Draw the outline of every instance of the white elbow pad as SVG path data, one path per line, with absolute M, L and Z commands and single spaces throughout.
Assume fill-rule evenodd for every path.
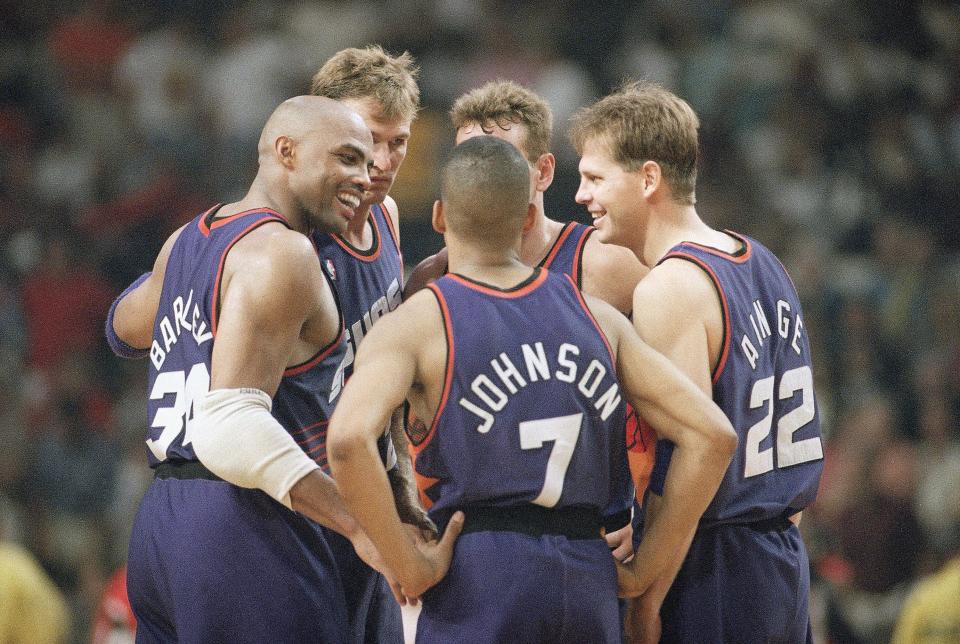
M 208 392 L 196 402 L 192 436 L 192 445 L 198 458 L 210 471 L 226 481 L 240 487 L 260 489 L 291 510 L 290 490 L 298 481 L 319 466 L 302 451 L 291 436 L 270 413 L 272 400 L 266 393 L 258 389 L 243 388 L 239 389 L 217 389 Z

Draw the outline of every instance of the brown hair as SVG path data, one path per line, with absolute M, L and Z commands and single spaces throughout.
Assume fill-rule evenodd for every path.
M 689 104 L 674 94 L 655 83 L 641 81 L 626 83 L 613 93 L 592 105 L 580 110 L 574 115 L 570 137 L 578 153 L 582 154 L 585 143 L 592 139 L 599 139 L 606 144 L 613 159 L 628 171 L 638 171 L 644 162 L 651 160 L 659 164 L 676 201 L 693 204 L 697 172 L 699 120 Z
M 493 124 L 505 130 L 509 130 L 512 124 L 520 124 L 526 127 L 524 147 L 528 160 L 533 163 L 543 154 L 549 151 L 552 133 L 552 111 L 544 100 L 532 91 L 514 82 L 505 80 L 497 80 L 490 82 L 459 97 L 450 111 L 451 120 L 456 130 L 470 123 L 477 123 L 486 133 Z
M 413 120 L 419 108 L 419 90 L 416 79 L 419 69 L 415 66 L 413 56 L 408 52 L 395 56 L 390 55 L 378 45 L 370 45 L 363 48 L 349 48 L 341 50 L 329 59 L 313 76 L 311 87 L 312 94 L 337 100 L 372 98 L 381 105 L 383 118 L 392 119 Z

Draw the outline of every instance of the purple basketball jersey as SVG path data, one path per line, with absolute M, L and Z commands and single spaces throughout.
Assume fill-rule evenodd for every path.
M 713 371 L 713 399 L 727 415 L 738 434 L 738 448 L 716 495 L 704 514 L 702 524 L 761 521 L 800 511 L 814 500 L 821 475 L 823 455 L 819 416 L 814 395 L 810 348 L 797 291 L 779 260 L 766 248 L 753 239 L 726 231 L 743 243 L 743 249 L 734 255 L 689 242 L 674 246 L 661 261 L 674 257 L 697 264 L 712 278 L 723 308 L 724 335 L 720 358 Z M 659 445 L 654 490 L 661 489 L 670 444 Z
M 565 224 L 560 234 L 546 255 L 538 265 L 549 270 L 563 273 L 570 276 L 579 289 L 582 284 L 582 257 L 585 244 L 588 238 L 594 231 L 594 227 L 576 222 L 570 222 Z
M 217 328 L 222 271 L 227 255 L 234 244 L 254 229 L 270 223 L 288 224 L 280 214 L 268 209 L 251 210 L 222 218 L 213 218 L 220 206 L 215 206 L 186 225 L 171 249 L 166 269 L 150 353 L 147 447 L 151 467 L 166 460 L 181 461 L 197 460 L 191 444 L 194 399 L 209 391 L 211 360 Z M 342 332 L 336 340 L 309 360 L 286 370 L 273 401 L 272 413 L 307 454 L 326 468 L 325 440 L 326 425 L 334 407 L 337 390 L 333 390 L 334 374 L 346 351 Z
M 431 484 L 423 490 L 433 516 L 442 523 L 454 509 L 472 505 L 509 506 L 530 503 L 552 508 L 580 506 L 604 511 L 625 456 L 624 410 L 610 347 L 569 276 L 536 268 L 531 278 L 513 289 L 501 290 L 450 273 L 429 286 L 440 303 L 446 327 L 448 360 L 443 399 L 427 435 L 415 441 L 416 467 L 420 480 Z

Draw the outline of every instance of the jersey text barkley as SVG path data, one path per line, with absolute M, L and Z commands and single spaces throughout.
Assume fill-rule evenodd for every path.
M 172 304 L 172 311 L 160 319 L 159 328 L 162 343 L 155 338 L 152 343 L 150 350 L 150 358 L 155 368 L 159 370 L 163 364 L 169 351 L 178 341 L 183 331 L 189 331 L 198 346 L 213 338 L 212 332 L 208 330 L 207 323 L 202 317 L 202 313 L 199 305 L 193 301 L 194 294 L 192 289 L 185 300 L 182 295 L 175 298 Z

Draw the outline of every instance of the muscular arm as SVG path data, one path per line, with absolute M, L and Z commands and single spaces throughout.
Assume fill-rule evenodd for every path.
M 415 526 L 432 534 L 436 533 L 435 528 L 420 505 L 408 446 L 408 442 L 404 429 L 403 406 L 394 410 L 391 416 L 389 430 L 397 461 L 395 466 L 387 472 L 399 513 L 403 522 Z M 383 206 L 392 222 L 398 245 L 400 242 L 399 209 L 392 197 L 388 196 L 384 199 Z
M 398 307 L 395 312 L 373 327 L 358 350 L 354 372 L 344 389 L 329 427 L 328 452 L 333 473 L 340 485 L 346 504 L 383 557 L 386 565 L 408 596 L 417 596 L 441 579 L 449 565 L 453 544 L 462 522 L 462 514 L 453 519 L 440 543 L 417 545 L 403 528 L 395 506 L 391 501 L 390 486 L 375 444 L 387 419 L 403 401 L 412 387 L 422 385 L 424 369 L 442 370 L 441 364 L 425 364 L 424 349 L 434 343 L 443 343 L 443 326 L 438 306 L 431 294 L 423 293 Z
M 269 223 L 253 232 L 238 243 L 229 254 L 225 266 L 216 340 L 212 356 L 211 389 L 204 404 L 227 391 L 244 389 L 261 391 L 271 398 L 275 395 L 285 368 L 291 361 L 308 321 L 321 316 L 324 304 L 333 305 L 332 295 L 326 294 L 317 257 L 306 236 Z M 263 489 L 282 502 L 288 492 L 290 508 L 350 538 L 356 537 L 357 525 L 347 512 L 334 482 L 301 450 L 282 426 L 264 409 L 246 411 L 257 413 L 242 427 L 226 427 L 204 415 L 195 433 L 194 448 L 201 461 L 222 478 L 238 485 Z M 280 469 L 296 472 L 300 477 L 278 488 L 265 480 L 269 474 Z M 263 453 L 234 458 L 248 444 L 265 445 Z M 250 432 L 247 437 L 236 435 L 241 431 Z M 328 341 L 333 339 L 333 324 Z
M 582 257 L 582 276 L 581 283 L 583 292 L 605 301 L 625 315 L 631 315 L 634 289 L 641 278 L 647 274 L 648 269 L 642 265 L 632 251 L 624 247 L 598 242 L 592 234 L 587 240 Z
M 705 393 L 666 358 L 638 337 L 624 317 L 596 300 L 589 300 L 604 330 L 616 347 L 618 376 L 627 399 L 660 436 L 670 439 L 676 444 L 674 459 L 668 474 L 659 520 L 646 530 L 629 571 L 632 576 L 621 576 L 626 595 L 638 595 L 670 565 L 674 551 L 681 547 L 715 493 L 732 456 L 736 441 L 735 433 L 723 412 Z
M 634 298 L 634 325 L 639 334 L 654 348 L 662 353 L 682 372 L 690 378 L 705 395 L 712 397 L 712 372 L 721 348 L 723 325 L 721 303 L 712 282 L 702 270 L 689 262 L 673 259 L 657 267 L 637 287 Z M 648 621 L 656 618 L 663 600 L 685 557 L 696 530 L 696 523 L 685 526 L 682 543 L 672 552 L 673 556 L 635 608 Z M 665 488 L 663 499 L 652 493 L 649 497 L 647 525 L 654 529 L 665 521 L 664 513 L 667 493 Z M 675 454 L 669 471 L 674 470 Z M 713 486 L 712 498 L 717 486 Z

